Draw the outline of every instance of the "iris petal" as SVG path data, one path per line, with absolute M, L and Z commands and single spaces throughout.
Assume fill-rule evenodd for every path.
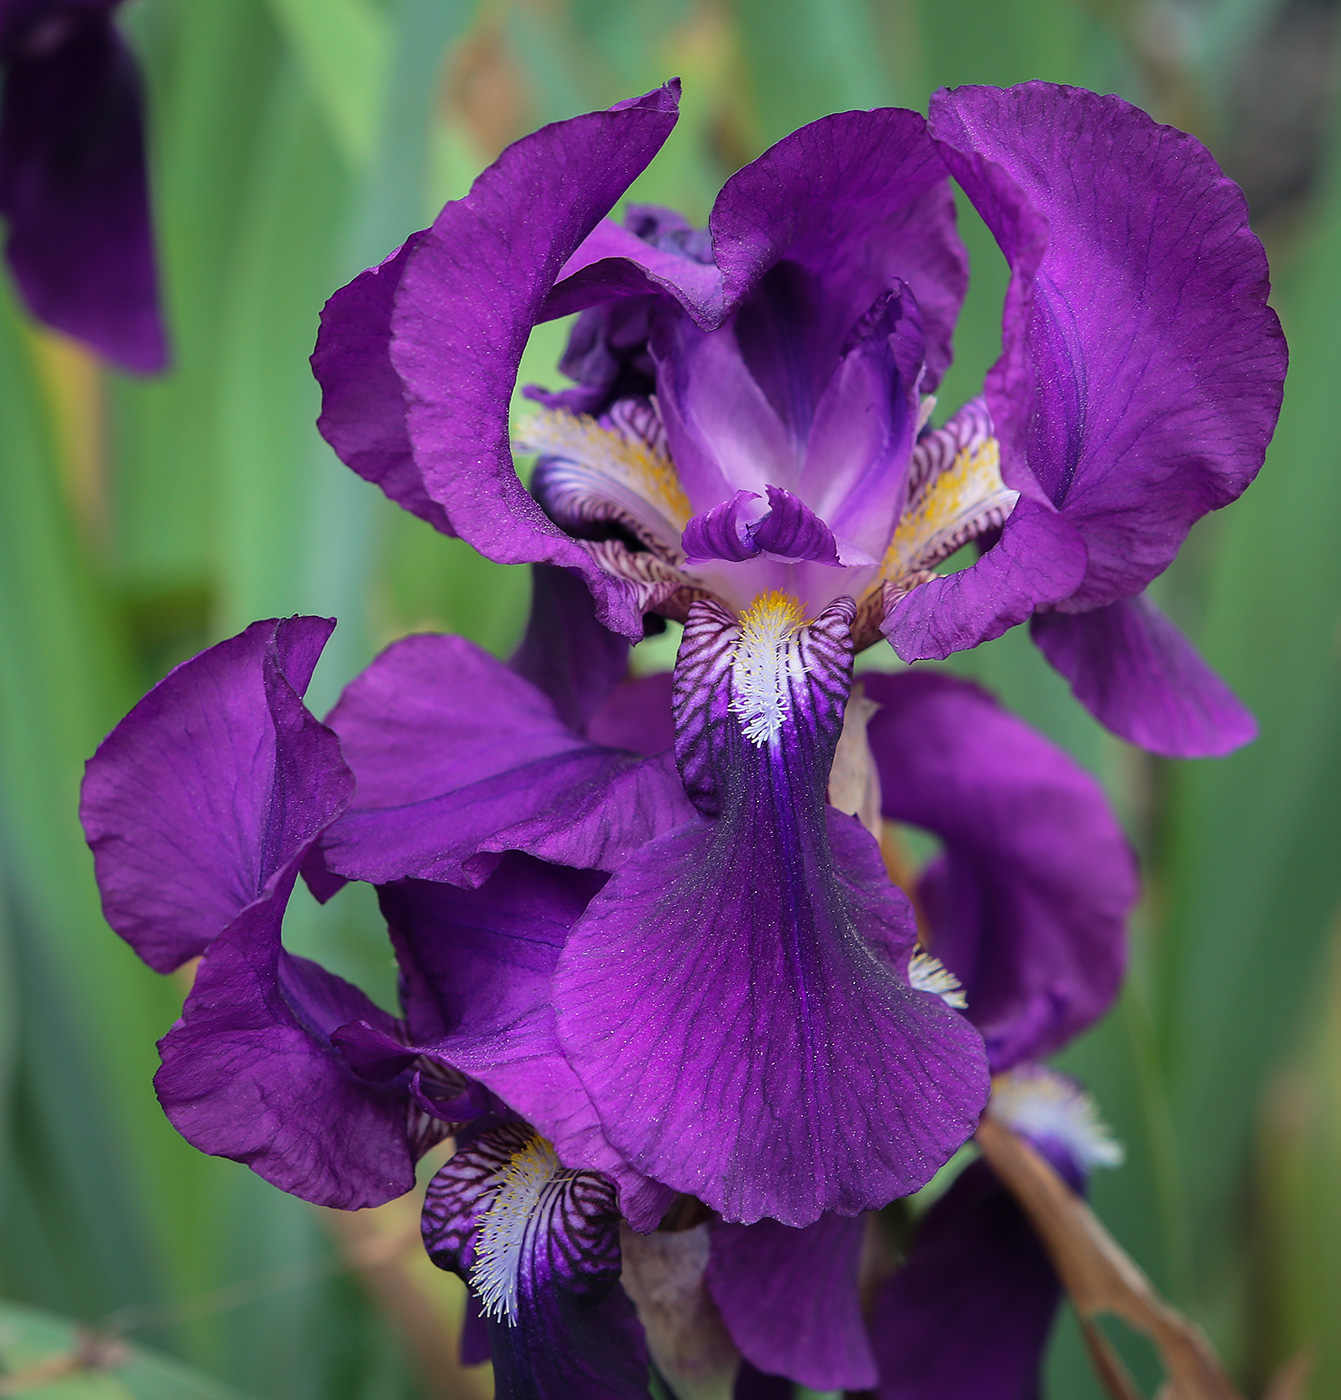
M 106 918 L 152 968 L 166 973 L 199 953 L 250 904 L 267 899 L 351 798 L 352 782 L 334 735 L 307 712 L 300 699 L 334 624 L 323 618 L 261 621 L 176 668 L 119 723 L 89 762 L 82 791 L 81 816 L 94 857 Z
M 749 1225 L 714 1224 L 707 1282 L 732 1336 L 748 1361 L 765 1373 L 785 1375 L 816 1390 L 865 1390 L 876 1382 L 876 1368 L 867 1337 L 858 1288 L 859 1265 L 868 1217 L 825 1216 L 801 1231 L 767 1220 Z
M 1225 755 L 1256 737 L 1256 720 L 1221 679 L 1205 663 L 1192 645 L 1144 594 L 1083 613 L 1049 613 L 1033 619 L 1031 634 L 1050 663 L 1068 679 L 1077 698 L 1107 727 L 1130 742 L 1171 757 L 1193 758 Z
M 595 1103 L 611 1141 L 638 1168 L 741 1222 L 767 1216 L 802 1227 L 829 1209 L 851 1214 L 919 1188 L 967 1137 L 986 1098 L 985 1056 L 977 1034 L 937 996 L 913 990 L 905 978 L 915 936 L 907 901 L 888 881 L 876 845 L 854 820 L 825 810 L 824 794 L 850 674 L 849 599 L 782 642 L 786 699 L 784 720 L 756 743 L 748 716 L 733 708 L 734 652 L 743 630 L 712 604 L 695 605 L 677 667 L 682 752 L 699 801 L 721 815 L 649 843 L 623 863 L 571 932 L 555 977 L 560 1040 Z
M 394 644 L 348 687 L 329 718 L 358 782 L 358 805 L 328 832 L 325 843 L 328 864 L 340 874 L 377 883 L 409 877 L 477 884 L 496 867 L 498 853 L 512 849 L 576 867 L 605 868 L 650 837 L 678 826 L 690 811 L 672 763 L 593 745 L 564 724 L 547 697 L 490 655 L 459 637 L 422 635 Z
M 488 1131 L 459 1149 L 428 1187 L 423 1216 L 424 1243 L 433 1262 L 468 1279 L 484 1303 L 499 1400 L 568 1400 L 578 1395 L 596 1400 L 647 1400 L 649 1362 L 633 1308 L 619 1284 L 620 1248 L 614 1189 L 597 1174 L 564 1169 L 548 1144 L 523 1128 L 507 1127 Z

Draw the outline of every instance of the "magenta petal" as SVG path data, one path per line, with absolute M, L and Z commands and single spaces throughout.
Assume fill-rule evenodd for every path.
M 197 954 L 248 905 L 270 896 L 282 876 L 348 803 L 353 786 L 334 735 L 305 711 L 300 698 L 334 623 L 321 618 L 261 621 L 176 668 L 119 723 L 87 765 L 80 813 L 93 854 L 106 918 L 152 968 L 166 973 Z
M 342 1023 L 359 1019 L 389 1034 L 395 1023 L 358 990 L 309 961 L 289 956 L 280 947 L 280 921 L 295 874 L 292 863 L 273 897 L 249 908 L 208 949 L 178 1022 L 159 1043 L 163 1062 L 154 1083 L 166 1114 L 183 1137 L 204 1152 L 240 1161 L 281 1189 L 315 1203 L 348 1210 L 372 1206 L 401 1195 L 413 1186 L 416 1151 L 411 1135 L 411 1105 L 403 1090 L 358 1078 L 330 1038 Z
M 995 638 L 1029 618 L 1036 608 L 1070 596 L 1084 575 L 1087 554 L 1079 533 L 1055 510 L 1022 496 L 1004 525 L 999 540 L 972 566 L 929 580 L 901 596 L 887 614 L 881 629 L 903 661 L 937 660 Z
M 1094 607 L 1136 593 L 1169 564 L 1196 518 L 1237 498 L 1259 469 L 1279 411 L 1286 354 L 1277 318 L 1266 303 L 1269 287 L 1265 254 L 1250 229 L 1243 195 L 1195 138 L 1156 122 L 1117 97 L 1033 81 L 1005 91 L 982 86 L 943 90 L 932 98 L 930 125 L 947 163 L 990 226 L 1013 268 L 1003 327 L 1005 352 L 986 380 L 986 397 L 1001 443 L 1006 482 L 1027 490 L 1019 475 L 1030 474 L 1081 533 L 1090 554 L 1077 603 Z
M 786 1376 L 816 1390 L 864 1390 L 876 1384 L 876 1368 L 863 1320 L 858 1275 L 867 1218 L 827 1214 L 800 1231 L 767 1220 L 746 1226 L 714 1222 L 707 1273 L 708 1288 L 741 1355 L 764 1373 Z
M 1208 667 L 1185 636 L 1143 595 L 1088 612 L 1041 614 L 1032 621 L 1032 635 L 1050 663 L 1068 679 L 1077 698 L 1110 730 L 1132 743 L 1172 758 L 1221 757 L 1256 738 L 1257 722 L 1220 677 Z
M 679 826 L 692 812 L 669 757 L 651 760 L 588 743 L 563 724 L 547 697 L 501 663 L 462 638 L 424 635 L 397 642 L 348 686 L 329 718 L 357 781 L 356 806 L 328 832 L 323 845 L 329 866 L 339 874 L 380 884 L 409 876 L 475 885 L 496 866 L 496 853 L 512 849 L 576 867 L 608 868 L 648 838 Z
M 944 854 L 925 874 L 922 891 L 931 921 L 931 950 L 964 985 L 970 1018 L 984 1034 L 995 1073 L 1025 1059 L 1050 1054 L 1104 1013 L 1118 992 L 1126 961 L 1126 919 L 1138 893 L 1132 853 L 1099 785 L 1091 775 L 976 686 L 947 676 L 919 671 L 907 674 L 864 676 L 867 695 L 879 705 L 866 730 L 879 771 L 885 817 L 925 828 L 943 838 Z
M 5 254 L 31 314 L 58 330 L 82 340 L 120 366 L 143 374 L 163 370 L 168 355 L 160 311 L 144 148 L 142 83 L 136 62 L 112 23 L 111 4 L 51 6 L 31 6 L 26 21 L 14 8 L 3 18 L 4 91 L 0 111 L 0 207 L 9 228 Z
M 641 616 L 628 588 L 609 580 L 583 548 L 551 523 L 518 480 L 508 442 L 508 407 L 523 348 L 563 263 L 659 149 L 675 123 L 678 89 L 669 85 L 631 104 L 550 125 L 512 145 L 476 181 L 467 197 L 447 205 L 408 257 L 392 313 L 392 362 L 405 387 L 410 437 L 428 497 L 445 505 L 459 534 L 486 556 L 501 562 L 550 562 L 578 571 L 594 586 L 604 623 L 636 640 L 642 633 Z
M 322 389 L 322 412 L 316 426 L 343 462 L 363 478 L 379 486 L 389 498 L 449 536 L 455 533 L 444 507 L 428 495 L 414 457 L 407 428 L 404 390 L 390 360 L 391 318 L 397 292 L 408 258 L 425 233 L 415 233 L 381 264 L 365 271 L 327 300 L 310 365 Z
M 906 1262 L 879 1294 L 872 1322 L 872 1336 L 881 1374 L 876 1394 L 884 1400 L 1037 1400 L 1044 1350 L 1061 1297 L 1061 1286 L 1044 1250 L 1017 1204 L 983 1161 L 971 1162 L 922 1220 Z

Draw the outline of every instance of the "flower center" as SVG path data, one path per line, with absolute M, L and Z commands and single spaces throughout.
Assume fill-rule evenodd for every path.
M 746 736 L 757 746 L 773 741 L 791 712 L 791 674 L 804 677 L 804 668 L 794 639 L 804 624 L 804 611 L 799 601 L 784 592 L 776 590 L 758 596 L 740 617 L 740 634 L 732 653 L 732 697 L 730 709 L 739 716 Z
M 500 1188 L 480 1221 L 476 1234 L 470 1282 L 486 1315 L 505 1319 L 511 1326 L 517 1323 L 517 1289 L 522 1256 L 529 1230 L 533 1228 L 547 1189 L 563 1169 L 553 1147 L 545 1138 L 535 1134 L 516 1152 L 495 1176 Z

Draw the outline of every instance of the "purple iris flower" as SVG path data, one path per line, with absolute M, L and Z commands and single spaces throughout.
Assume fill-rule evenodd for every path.
M 645 1395 L 648 1337 L 661 1336 L 638 1289 L 636 1314 L 618 1280 L 674 1239 L 727 1347 L 726 1365 L 818 1386 L 869 1386 L 877 1375 L 856 1288 L 863 1218 L 827 1212 L 806 1228 L 702 1219 L 686 1233 L 620 1236 L 618 1218 L 652 1231 L 676 1197 L 620 1150 L 558 1035 L 558 986 L 568 948 L 609 882 L 603 872 L 542 862 L 513 845 L 501 851 L 469 817 L 492 789 L 455 764 L 484 751 L 505 789 L 517 770 L 544 778 L 518 714 L 554 743 L 556 704 L 572 715 L 566 753 L 577 789 L 605 789 L 618 817 L 622 777 L 641 767 L 671 825 L 705 825 L 659 751 L 673 738 L 671 678 L 622 679 L 624 656 L 595 623 L 587 593 L 564 575 L 540 573 L 532 627 L 513 665 L 531 671 L 550 695 L 452 638 L 413 638 L 394 647 L 350 689 L 332 716 L 341 737 L 308 714 L 300 698 L 331 626 L 318 618 L 260 623 L 173 671 L 110 735 L 89 765 L 82 808 L 109 920 L 153 967 L 166 971 L 201 956 L 182 1018 L 161 1043 L 160 1099 L 178 1129 L 203 1150 L 239 1159 L 287 1191 L 344 1208 L 377 1203 L 409 1188 L 416 1158 L 450 1131 L 459 1150 L 428 1190 L 424 1235 L 436 1260 L 465 1274 L 489 1308 L 489 1345 L 508 1395 Z M 976 894 L 938 922 L 936 947 L 955 959 L 977 1000 L 989 1046 L 1012 1047 L 1011 1016 L 1034 1027 L 1029 1053 L 1108 1005 L 1121 967 L 1122 919 L 1134 891 L 1129 854 L 1094 782 L 976 688 L 941 676 L 867 677 L 881 709 L 860 702 L 887 812 L 940 834 L 945 852 L 921 883 L 926 902 L 944 870 Z M 431 753 L 430 788 L 452 774 L 462 783 L 396 812 L 407 830 L 424 821 L 429 850 L 441 832 L 475 832 L 451 851 L 457 882 L 401 877 L 379 892 L 401 973 L 399 1017 L 280 943 L 283 910 L 299 872 L 329 893 L 317 846 L 332 860 L 379 810 L 351 807 L 350 767 L 378 793 L 377 742 L 391 773 L 416 774 Z M 954 981 L 920 953 L 922 998 L 957 1001 Z M 462 654 L 490 681 L 473 687 Z M 674 1359 L 651 1346 L 652 1361 L 669 1370 Z M 494 743 L 468 725 L 494 724 Z M 957 755 L 956 735 L 978 736 Z
M 0 113 L 0 211 L 9 227 L 5 253 L 23 300 L 35 318 L 86 343 L 123 368 L 148 374 L 165 368 L 167 353 L 160 311 L 145 162 L 142 85 L 137 63 L 112 22 L 119 0 L 0 0 L 0 61 L 4 74 Z
M 837 114 L 797 131 L 727 181 L 702 232 L 667 211 L 631 208 L 623 225 L 604 217 L 675 123 L 675 88 L 545 128 L 508 149 L 463 199 L 328 304 L 313 364 L 325 391 L 322 430 L 343 459 L 402 505 L 500 561 L 550 561 L 586 578 L 607 626 L 636 639 L 648 610 L 683 619 L 705 597 L 736 618 L 779 589 L 814 619 L 841 596 L 855 600 L 850 636 L 857 649 L 885 634 L 905 661 L 945 657 L 1032 618 L 1035 639 L 1086 705 L 1117 734 L 1171 756 L 1222 753 L 1251 738 L 1254 721 L 1143 594 L 1200 516 L 1235 499 L 1259 469 L 1279 408 L 1286 353 L 1242 195 L 1200 144 L 1115 98 L 1036 82 L 1008 90 L 968 87 L 936 93 L 929 119 L 897 109 Z M 967 279 L 966 259 L 954 228 L 950 174 L 983 215 L 1012 267 L 1000 355 L 977 398 L 934 429 L 927 422 Z M 564 367 L 577 381 L 520 426 L 515 445 L 541 457 L 528 494 L 509 452 L 508 407 L 522 349 L 535 323 L 581 310 Z M 942 576 L 935 568 L 969 541 L 981 552 L 973 565 Z

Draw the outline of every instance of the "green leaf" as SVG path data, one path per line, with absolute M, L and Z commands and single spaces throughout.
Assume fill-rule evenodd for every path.
M 368 0 L 269 0 L 277 21 L 288 37 L 323 112 L 330 131 L 352 170 L 362 169 L 372 156 L 379 130 L 391 54 L 391 35 L 383 12 Z
M 90 1342 L 78 1324 L 56 1315 L 7 1302 L 0 1307 L 0 1392 L 17 1400 L 136 1400 L 243 1400 L 239 1393 L 175 1361 L 143 1349 L 112 1340 Z M 87 1369 L 75 1365 L 82 1356 L 95 1363 Z M 25 1375 L 33 1378 L 33 1385 L 16 1384 Z M 63 1365 L 72 1369 L 61 1374 Z

